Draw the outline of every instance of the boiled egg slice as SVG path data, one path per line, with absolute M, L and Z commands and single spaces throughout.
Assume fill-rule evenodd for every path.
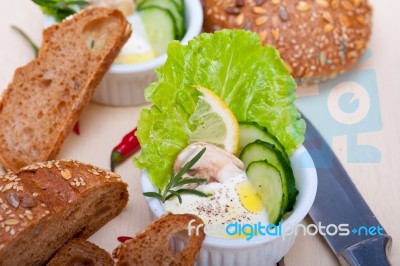
M 146 32 L 143 25 L 139 13 L 134 14 L 127 17 L 128 21 L 132 24 L 133 30 L 132 35 L 122 49 L 115 61 L 116 63 L 123 64 L 139 63 L 143 62 L 148 61 L 155 58 L 156 56 L 147 38 Z
M 258 213 L 262 211 L 263 210 L 263 206 L 260 198 L 250 183 L 247 179 L 244 179 L 244 180 L 236 185 L 236 193 L 238 194 L 239 200 L 242 206 L 248 211 L 252 213 Z

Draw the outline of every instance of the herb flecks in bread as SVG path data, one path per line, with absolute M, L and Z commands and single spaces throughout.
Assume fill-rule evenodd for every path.
M 372 18 L 372 9 L 366 0 L 320 0 L 308 1 L 288 0 L 284 1 L 278 0 L 263 1 L 253 0 L 245 0 L 241 1 L 233 0 L 226 1 L 216 0 L 204 0 L 204 7 L 205 20 L 204 29 L 209 32 L 225 28 L 239 28 L 252 30 L 258 33 L 263 43 L 272 45 L 277 48 L 298 83 L 303 84 L 310 84 L 320 82 L 335 77 L 340 73 L 348 70 L 360 57 L 365 51 L 371 34 Z
M 123 183 L 117 174 L 75 161 L 49 161 L 51 162 L 38 163 L 28 166 L 15 173 L 9 173 L 0 177 L 0 257 L 1 265 L 41 265 L 49 260 L 51 256 L 73 237 L 87 238 L 106 223 L 119 214 L 126 205 L 128 200 L 127 184 Z
M 42 44 L 37 58 L 23 67 L 16 70 L 12 81 L 4 92 L 0 107 L 0 163 L 4 168 L 15 171 L 24 166 L 37 162 L 50 160 L 55 158 L 68 134 L 69 134 L 84 108 L 89 102 L 97 86 L 124 44 L 131 34 L 131 29 L 123 14 L 119 10 L 103 8 L 92 8 L 77 14 L 59 24 L 54 25 L 44 30 Z

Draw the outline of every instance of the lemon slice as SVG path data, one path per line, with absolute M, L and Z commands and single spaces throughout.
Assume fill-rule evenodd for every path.
M 196 89 L 201 93 L 195 111 L 191 116 L 189 120 L 190 123 L 196 126 L 196 129 L 191 133 L 189 141 L 191 143 L 200 141 L 210 143 L 218 146 L 235 155 L 238 147 L 239 133 L 239 125 L 233 113 L 217 94 L 210 90 L 196 85 Z

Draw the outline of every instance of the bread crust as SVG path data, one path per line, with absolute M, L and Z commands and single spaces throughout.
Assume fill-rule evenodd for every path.
M 372 17 L 372 9 L 366 0 L 315 0 L 311 1 L 283 0 L 264 1 L 260 0 L 229 0 L 225 1 L 217 0 L 204 0 L 204 7 L 205 20 L 204 27 L 205 31 L 210 32 L 224 28 L 236 28 L 247 29 L 257 32 L 263 44 L 270 44 L 277 48 L 292 74 L 299 84 L 312 84 L 324 81 L 335 77 L 340 73 L 347 71 L 360 57 L 366 50 L 371 35 Z
M 198 256 L 205 237 L 203 226 L 199 226 L 196 230 L 197 225 L 204 225 L 203 221 L 197 216 L 190 214 L 166 214 L 157 220 L 151 223 L 148 227 L 131 239 L 120 245 L 113 253 L 114 261 L 116 266 L 145 265 L 194 265 Z M 189 238 L 188 242 L 184 249 L 178 252 L 171 251 L 170 243 L 170 239 L 177 233 L 184 231 L 188 232 L 188 225 L 193 220 L 195 221 L 190 224 L 194 227 Z
M 115 9 L 99 8 L 90 8 L 44 30 L 42 44 L 37 58 L 26 65 L 16 70 L 12 81 L 4 92 L 0 106 L 0 162 L 4 168 L 15 171 L 22 167 L 33 163 L 54 159 L 59 152 L 62 144 L 78 119 L 84 108 L 89 102 L 97 86 L 130 35 L 131 29 L 129 24 L 121 12 Z
M 46 266 L 61 266 L 82 265 L 105 266 L 113 266 L 113 261 L 110 254 L 105 250 L 90 242 L 83 239 L 72 239 L 56 254 Z
M 10 172 L 0 177 L 0 265 L 42 265 L 69 240 L 75 237 L 87 238 L 122 211 L 128 201 L 127 184 L 123 183 L 117 174 L 75 161 L 62 160 L 34 164 L 26 167 L 15 173 Z

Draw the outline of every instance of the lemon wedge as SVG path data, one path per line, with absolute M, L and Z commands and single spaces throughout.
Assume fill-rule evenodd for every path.
M 236 118 L 228 107 L 216 93 L 206 88 L 199 86 L 194 87 L 201 93 L 195 111 L 191 116 L 189 120 L 190 123 L 196 126 L 195 130 L 190 135 L 189 143 L 201 141 L 213 144 L 225 149 L 229 153 L 235 154 L 238 148 L 239 134 L 239 125 Z

